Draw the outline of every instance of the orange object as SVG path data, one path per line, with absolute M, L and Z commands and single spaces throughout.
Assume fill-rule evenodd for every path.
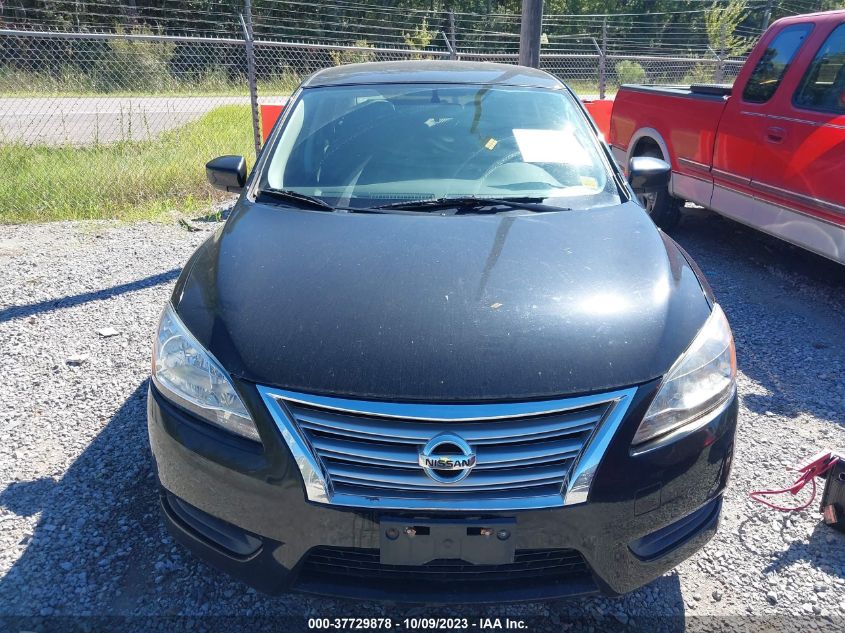
M 605 138 L 609 138 L 611 114 L 613 105 L 613 99 L 607 99 L 603 100 L 588 100 L 584 101 L 584 105 L 601 131 Z M 266 142 L 275 124 L 281 115 L 286 105 L 286 100 L 282 103 L 269 103 L 260 105 L 260 112 L 262 135 L 262 141 Z
M 274 126 L 287 104 L 286 98 L 283 102 L 260 104 L 259 108 L 260 112 L 262 138 L 262 142 L 266 142 Z
M 610 125 L 612 108 L 614 103 L 612 99 L 605 99 L 601 100 L 585 100 L 583 102 L 587 110 L 606 139 L 610 139 Z

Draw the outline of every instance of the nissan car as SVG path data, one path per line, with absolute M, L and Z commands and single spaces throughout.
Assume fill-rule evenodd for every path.
M 736 361 L 731 329 L 699 267 L 681 247 L 656 227 L 636 198 L 667 187 L 670 167 L 656 158 L 636 157 L 622 171 L 580 101 L 562 81 L 537 69 L 453 60 L 346 64 L 307 77 L 293 96 L 248 175 L 243 157 L 221 156 L 205 166 L 213 186 L 240 195 L 228 219 L 191 255 L 162 313 L 154 339 L 147 421 L 164 519 L 173 536 L 207 562 L 270 594 L 293 590 L 352 598 L 420 602 L 501 602 L 629 592 L 657 578 L 702 547 L 716 532 L 732 458 L 737 420 Z

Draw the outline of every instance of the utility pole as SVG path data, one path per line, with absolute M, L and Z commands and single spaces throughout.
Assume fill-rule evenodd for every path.
M 522 17 L 520 35 L 520 44 L 519 61 L 520 65 L 539 68 L 540 45 L 542 28 L 543 0 L 522 0 Z
M 765 31 L 768 28 L 771 16 L 773 0 L 767 0 L 766 6 L 763 14 L 761 26 L 761 33 Z

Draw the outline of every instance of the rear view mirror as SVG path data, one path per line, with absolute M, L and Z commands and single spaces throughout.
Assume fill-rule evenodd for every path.
M 240 192 L 245 184 L 247 175 L 246 168 L 246 163 L 243 156 L 227 155 L 215 158 L 206 164 L 206 173 L 208 181 L 214 188 L 229 192 Z
M 670 180 L 671 172 L 671 166 L 661 159 L 645 156 L 632 157 L 629 163 L 628 178 L 630 184 L 635 193 L 640 194 L 657 192 L 667 188 Z

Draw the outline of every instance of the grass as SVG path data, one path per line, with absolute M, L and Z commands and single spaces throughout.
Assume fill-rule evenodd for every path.
M 213 190 L 206 182 L 204 163 L 220 154 L 239 154 L 249 157 L 254 153 L 249 105 L 229 105 L 217 108 L 197 120 L 147 141 L 130 141 L 84 148 L 11 145 L 0 146 L 0 223 L 15 223 L 86 219 L 109 219 L 130 220 L 153 219 L 172 212 L 190 213 L 207 209 L 210 204 L 224 195 Z
M 573 91 L 578 96 L 583 96 L 598 97 L 599 93 L 599 89 L 597 81 L 590 80 L 566 79 L 562 79 Z M 606 98 L 612 98 L 618 91 L 618 85 L 608 83 L 605 90 Z
M 158 96 L 249 96 L 246 77 L 229 78 L 225 72 L 213 71 L 194 78 L 176 77 L 165 72 L 157 73 L 130 73 L 122 66 L 114 71 L 93 70 L 86 72 L 71 68 L 62 68 L 53 73 L 21 71 L 0 67 L 0 94 L 4 97 L 74 97 L 97 96 L 121 97 Z M 275 96 L 290 95 L 300 83 L 300 76 L 286 72 L 257 82 L 258 96 L 270 95 Z

